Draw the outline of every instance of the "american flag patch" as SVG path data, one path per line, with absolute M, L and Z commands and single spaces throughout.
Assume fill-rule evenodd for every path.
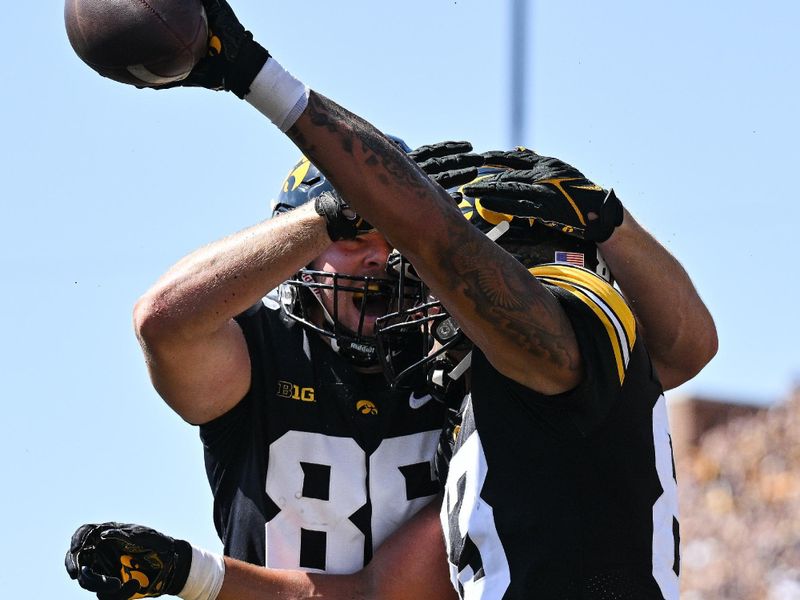
M 575 252 L 555 251 L 555 262 L 566 263 L 582 267 L 584 267 L 584 254 Z

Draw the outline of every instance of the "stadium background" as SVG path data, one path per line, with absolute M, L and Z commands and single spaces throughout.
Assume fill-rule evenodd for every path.
M 64 34 L 60 0 L 5 3 L 2 111 L 2 217 L 0 221 L 0 321 L 3 428 L 0 445 L 6 459 L 0 503 L 4 534 L 0 549 L 0 589 L 5 598 L 91 598 L 66 578 L 61 563 L 71 532 L 80 522 L 115 519 L 145 523 L 217 550 L 197 433 L 171 413 L 151 390 L 130 325 L 130 311 L 137 296 L 180 256 L 200 245 L 259 220 L 298 152 L 264 119 L 235 98 L 200 90 L 140 91 L 99 78 L 74 56 Z M 799 6 L 789 1 L 675 2 L 660 6 L 629 0 L 539 2 L 528 11 L 529 69 L 526 145 L 573 163 L 598 183 L 614 187 L 625 203 L 686 265 L 718 322 L 720 354 L 697 379 L 673 393 L 768 405 L 790 396 L 798 371 L 795 254 L 791 249 L 800 215 L 795 180 L 800 159 L 797 74 Z M 509 2 L 414 0 L 384 3 L 362 1 L 287 3 L 240 0 L 234 5 L 242 20 L 285 66 L 310 85 L 414 146 L 444 139 L 470 139 L 479 150 L 508 146 Z M 711 485 L 711 507 L 727 506 L 718 493 L 721 468 L 701 470 L 689 510 L 699 519 L 711 508 L 701 486 Z M 800 598 L 800 574 L 781 571 L 773 598 Z M 760 593 L 700 588 L 688 598 L 758 598 Z M 741 440 L 725 426 L 715 442 L 732 463 Z M 769 450 L 790 474 L 798 443 L 784 436 L 787 447 Z M 767 574 L 752 565 L 731 571 L 767 581 Z M 712 544 L 690 552 L 700 562 L 714 552 Z M 800 485 L 789 476 L 788 497 L 797 501 Z M 758 511 L 733 505 L 747 517 Z

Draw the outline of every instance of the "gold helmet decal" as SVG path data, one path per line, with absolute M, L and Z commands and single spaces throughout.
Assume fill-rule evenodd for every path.
M 311 164 L 308 158 L 303 155 L 298 163 L 287 176 L 282 187 L 283 192 L 286 193 L 295 190 L 304 180 L 311 166 Z

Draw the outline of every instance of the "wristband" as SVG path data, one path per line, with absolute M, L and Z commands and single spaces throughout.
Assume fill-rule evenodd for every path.
M 190 570 L 185 585 L 177 595 L 184 600 L 215 600 L 222 586 L 225 573 L 225 564 L 222 556 L 191 546 L 192 558 Z
M 270 57 L 269 52 L 254 40 L 251 32 L 246 31 L 233 64 L 224 80 L 224 87 L 242 99 L 250 92 L 250 87 L 253 81 Z
M 243 98 L 272 121 L 281 131 L 286 132 L 297 120 L 308 104 L 309 89 L 301 82 L 284 69 L 274 58 L 270 57 L 258 73 L 250 85 L 250 92 Z

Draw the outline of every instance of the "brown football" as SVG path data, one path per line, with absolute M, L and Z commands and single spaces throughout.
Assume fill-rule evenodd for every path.
M 160 85 L 183 79 L 207 52 L 208 32 L 205 12 L 201 0 L 66 0 L 64 15 L 68 38 L 77 55 L 94 70 L 104 76 L 120 82 L 146 87 Z

